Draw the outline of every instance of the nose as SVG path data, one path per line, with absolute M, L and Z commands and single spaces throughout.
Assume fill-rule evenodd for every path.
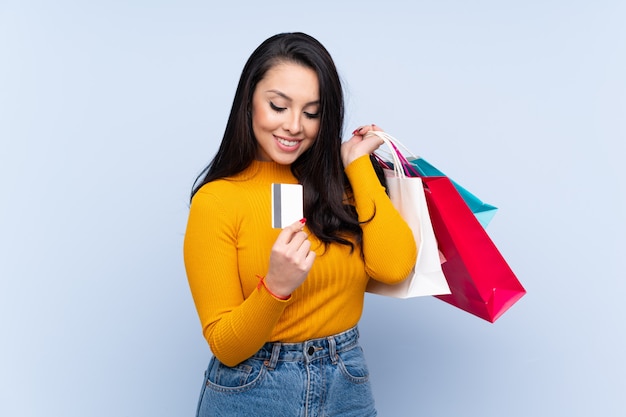
M 292 134 L 296 134 L 300 132 L 302 128 L 301 117 L 301 115 L 296 112 L 292 112 L 287 118 L 285 122 L 285 127 L 284 125 L 285 130 L 291 133 Z

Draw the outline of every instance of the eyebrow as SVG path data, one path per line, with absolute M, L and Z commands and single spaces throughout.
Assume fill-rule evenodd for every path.
M 282 92 L 278 90 L 272 89 L 268 90 L 266 90 L 266 93 L 274 93 L 287 100 L 292 101 L 293 101 L 293 99 L 287 95 Z M 320 101 L 318 100 L 317 100 L 310 102 L 306 103 L 305 107 L 306 106 L 315 105 L 319 105 Z

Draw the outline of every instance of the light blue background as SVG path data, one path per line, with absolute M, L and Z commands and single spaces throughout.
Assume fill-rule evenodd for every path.
M 377 123 L 486 201 L 501 208 L 487 230 L 529 293 L 493 325 L 430 297 L 400 301 L 368 295 L 361 327 L 381 416 L 626 416 L 625 316 L 625 173 L 623 155 L 626 125 L 626 1 L 426 1 L 206 2 L 185 0 L 121 1 L 62 1 L 0 0 L 0 416 L 193 416 L 203 373 L 210 354 L 202 335 L 184 274 L 182 248 L 191 182 L 217 149 L 243 62 L 261 41 L 277 32 L 299 30 L 313 34 L 329 48 L 345 81 L 348 106 L 346 132 L 364 123 Z

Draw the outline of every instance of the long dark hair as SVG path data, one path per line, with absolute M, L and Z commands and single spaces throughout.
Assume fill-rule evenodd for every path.
M 191 198 L 205 184 L 211 181 L 235 175 L 246 169 L 257 156 L 257 142 L 252 129 L 251 102 L 256 86 L 270 68 L 282 62 L 292 62 L 314 70 L 318 76 L 320 100 L 320 120 L 318 136 L 311 146 L 291 166 L 291 171 L 304 188 L 304 212 L 309 230 L 317 236 L 326 246 L 333 242 L 350 246 L 353 251 L 355 244 L 361 246 L 362 232 L 354 207 L 345 199 L 353 193 L 344 171 L 340 153 L 344 114 L 344 105 L 342 85 L 332 57 L 319 41 L 304 33 L 281 33 L 273 36 L 264 41 L 251 55 L 243 68 L 221 144 L 214 158 L 193 183 Z

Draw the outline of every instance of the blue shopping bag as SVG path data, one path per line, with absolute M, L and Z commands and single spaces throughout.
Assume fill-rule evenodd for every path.
M 495 206 L 485 203 L 480 199 L 465 188 L 450 178 L 452 183 L 481 224 L 485 229 L 493 217 L 498 209 Z M 448 176 L 421 157 L 414 158 L 410 156 L 407 160 L 411 167 L 412 167 L 423 177 L 435 177 Z

